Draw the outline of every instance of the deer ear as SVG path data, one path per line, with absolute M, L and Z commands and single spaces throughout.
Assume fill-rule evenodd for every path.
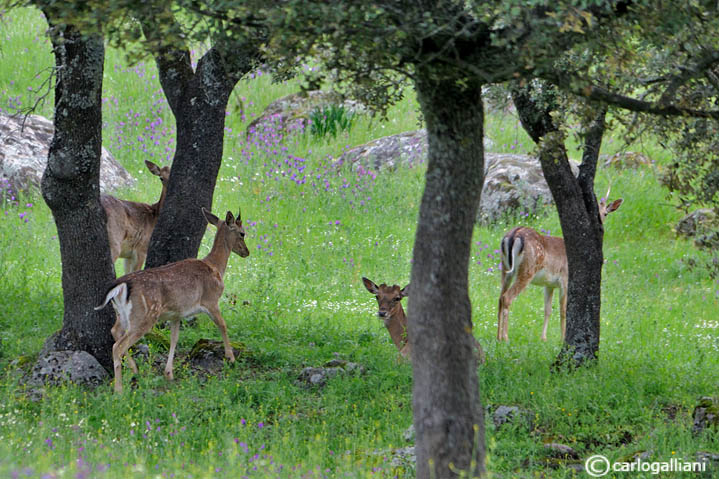
M 400 295 L 402 298 L 407 297 L 409 296 L 410 290 L 410 284 L 409 284 L 403 288 L 400 292 Z
M 219 221 L 219 218 L 210 212 L 205 209 L 206 208 L 202 207 L 202 212 L 206 220 L 211 224 L 215 226 L 217 226 Z
M 236 220 L 236 221 L 238 225 L 241 224 L 241 211 L 238 207 L 238 214 Z
M 235 221 L 235 219 L 231 211 L 227 211 L 225 222 L 226 224 L 230 225 L 234 223 Z
M 617 210 L 621 205 L 623 203 L 623 199 L 620 198 L 611 203 L 607 208 L 607 214 Z
M 148 160 L 145 160 L 145 164 L 149 171 L 153 174 L 157 176 L 161 176 L 161 174 L 160 167 L 154 163 Z
M 362 280 L 367 290 L 371 293 L 375 295 L 379 294 L 378 293 L 378 288 L 376 284 L 367 278 L 363 277 L 362 276 Z

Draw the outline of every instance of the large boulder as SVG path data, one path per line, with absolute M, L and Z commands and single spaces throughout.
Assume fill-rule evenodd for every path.
M 492 153 L 486 153 L 485 158 L 485 180 L 478 213 L 479 221 L 485 223 L 495 221 L 508 212 L 516 212 L 530 214 L 547 205 L 553 203 L 552 195 L 542 173 L 541 165 L 538 159 L 527 155 Z M 576 177 L 579 171 L 578 167 L 573 161 L 569 163 Z
M 388 169 L 392 170 L 401 165 L 410 167 L 416 164 L 425 162 L 427 158 L 427 136 L 425 130 L 417 130 L 394 135 L 383 137 L 345 151 L 338 160 L 339 164 L 350 164 L 353 169 L 361 168 L 376 170 Z
M 356 101 L 344 99 L 338 94 L 330 91 L 313 90 L 311 91 L 294 93 L 276 100 L 269 104 L 260 116 L 251 121 L 246 130 L 247 136 L 285 134 L 303 130 L 308 125 L 311 113 L 316 109 L 332 105 L 342 106 L 349 112 L 360 113 L 366 110 L 362 105 Z
M 54 133 L 53 122 L 39 115 L 17 116 L 0 115 L 0 178 L 5 178 L 13 192 L 33 190 L 39 191 L 42 175 L 47 165 L 48 150 Z M 100 187 L 103 192 L 133 185 L 135 180 L 112 156 L 104 147 L 102 153 L 100 173 Z
M 427 134 L 425 129 L 421 129 L 388 136 L 373 140 L 362 145 L 347 150 L 339 157 L 339 164 L 349 163 L 353 169 L 357 169 L 361 166 L 366 169 L 381 170 L 386 169 L 393 170 L 400 166 L 406 166 L 411 167 L 417 164 L 426 162 L 428 150 L 427 145 Z M 484 150 L 490 150 L 493 144 L 489 138 L 484 138 Z
M 33 386 L 48 385 L 57 385 L 67 381 L 90 388 L 94 388 L 109 380 L 109 374 L 92 355 L 84 351 L 53 351 L 39 357 L 32 370 L 28 384 Z
M 719 225 L 719 221 L 714 210 L 706 208 L 700 208 L 688 214 L 681 219 L 674 228 L 677 235 L 687 237 L 694 237 L 710 229 Z

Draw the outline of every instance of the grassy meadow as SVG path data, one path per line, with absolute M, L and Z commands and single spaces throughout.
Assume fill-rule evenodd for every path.
M 413 477 L 413 468 L 392 463 L 392 449 L 407 446 L 402 434 L 411 424 L 411 365 L 396 363 L 397 352 L 376 313 L 376 300 L 364 289 L 360 277 L 404 286 L 409 280 L 416 219 L 424 180 L 424 165 L 379 172 L 332 165 L 345 148 L 419 127 L 418 107 L 411 92 L 390 110 L 388 122 L 358 116 L 352 129 L 333 138 L 317 138 L 306 132 L 286 136 L 270 131 L 247 138 L 245 128 L 273 100 L 299 90 L 296 81 L 273 84 L 268 75 L 257 73 L 239 83 L 228 106 L 225 153 L 212 208 L 217 215 L 241 207 L 251 256 L 230 258 L 221 305 L 231 340 L 245 343 L 248 352 L 216 377 L 198 378 L 175 363 L 175 382 L 169 383 L 147 363 L 139 363 L 138 387 L 117 398 L 109 383 L 91 392 L 71 386 L 48 388 L 42 402 L 30 401 L 19 381 L 38 353 L 45 338 L 62 326 L 61 263 L 53 218 L 39 194 L 0 198 L 0 477 L 57 478 Z M 555 210 L 475 228 L 470 270 L 474 331 L 489 359 L 479 370 L 482 405 L 517 405 L 535 413 L 532 431 L 520 424 L 497 430 L 487 421 L 487 467 L 493 477 L 548 478 L 590 477 L 565 467 L 549 468 L 543 442 L 570 444 L 584 458 L 601 453 L 614 462 L 646 450 L 653 461 L 694 460 L 697 451 L 719 452 L 718 431 L 692 435 L 691 411 L 700 396 L 719 394 L 719 284 L 682 260 L 697 255 L 690 242 L 676 238 L 671 228 L 682 215 L 668 202 L 652 168 L 626 171 L 599 169 L 596 189 L 603 192 L 611 180 L 613 196 L 626 199 L 621 209 L 607 219 L 600 359 L 596 365 L 571 373 L 550 373 L 550 366 L 560 348 L 557 299 L 546 343 L 539 340 L 543 318 L 542 288 L 531 287 L 516 300 L 510 313 L 509 344 L 496 342 L 496 312 L 499 287 L 498 244 L 505 231 L 519 223 L 561 234 Z M 105 147 L 134 175 L 138 184 L 115 195 L 152 203 L 159 197 L 160 183 L 144 169 L 143 160 L 169 163 L 174 147 L 174 121 L 161 90 L 153 61 L 128 66 L 121 51 L 106 51 L 103 130 Z M 43 19 L 35 10 L 17 10 L 0 16 L 0 110 L 7 115 L 36 102 L 53 61 Z M 497 152 L 531 153 L 532 145 L 512 113 L 493 112 L 487 114 L 487 134 Z M 367 374 L 334 378 L 322 389 L 301 387 L 295 380 L 303 367 L 321 365 L 336 356 L 365 365 Z M 214 324 L 203 315 L 195 327 L 182 329 L 178 348 L 181 356 L 200 338 L 220 339 Z M 644 152 L 660 165 L 671 156 L 651 142 L 625 146 L 618 134 L 604 142 L 604 154 L 626 149 Z M 208 253 L 215 228 L 209 228 L 199 256 Z M 51 118 L 52 94 L 36 111 Z M 656 477 L 649 474 L 610 473 L 607 477 Z

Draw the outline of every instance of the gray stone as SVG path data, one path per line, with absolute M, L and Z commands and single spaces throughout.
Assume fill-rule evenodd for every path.
M 391 458 L 390 463 L 392 467 L 414 467 L 416 464 L 416 457 L 415 446 L 408 446 L 403 448 L 399 448 L 391 450 Z
M 39 192 L 42 175 L 47 165 L 48 150 L 54 133 L 54 127 L 51 121 L 41 116 L 35 115 L 21 116 L 12 116 L 0 115 L 0 178 L 4 178 L 14 192 L 35 190 Z M 100 187 L 103 192 L 134 185 L 134 179 L 112 156 L 104 147 L 102 151 L 100 174 Z
M 352 100 L 343 99 L 339 94 L 329 91 L 313 90 L 311 91 L 294 93 L 276 100 L 269 104 L 260 116 L 251 121 L 246 130 L 247 137 L 268 134 L 286 134 L 304 130 L 309 123 L 310 114 L 316 109 L 331 105 L 342 105 L 346 111 L 354 113 L 361 113 L 366 110 L 360 103 Z
M 400 166 L 411 167 L 426 162 L 427 158 L 427 130 L 421 129 L 375 139 L 362 145 L 346 150 L 339 158 L 338 165 L 349 164 L 355 169 L 361 168 L 376 170 L 394 170 Z M 489 138 L 484 138 L 484 144 L 485 150 L 491 149 L 492 143 Z
M 321 387 L 325 385 L 329 379 L 333 378 L 339 375 L 354 374 L 363 374 L 367 371 L 362 365 L 344 360 L 340 359 L 334 359 L 327 362 L 324 367 L 307 367 L 302 370 L 298 378 L 298 382 L 302 384 Z
M 414 425 L 410 425 L 409 428 L 404 431 L 403 436 L 404 440 L 409 443 L 414 443 L 416 435 Z
M 525 155 L 487 153 L 485 157 L 485 180 L 479 208 L 478 218 L 481 223 L 489 223 L 495 221 L 508 213 L 515 212 L 531 214 L 543 207 L 553 203 L 552 195 L 542 173 L 540 162 L 537 158 Z M 578 166 L 571 160 L 569 164 L 576 177 L 579 171 Z
M 544 443 L 544 449 L 553 457 L 567 459 L 572 459 L 576 460 L 580 459 L 580 455 L 571 447 L 567 445 L 558 443 Z
M 717 216 L 713 209 L 703 208 L 702 209 L 698 209 L 688 214 L 681 219 L 674 228 L 677 235 L 685 237 L 693 237 L 700 233 L 701 233 L 714 226 L 719 226 L 719 222 L 717 222 Z
M 707 397 L 701 397 L 696 407 L 694 408 L 692 416 L 693 420 L 693 433 L 698 434 L 708 428 L 719 429 L 719 398 Z
M 55 351 L 39 357 L 32 370 L 28 384 L 33 386 L 46 385 L 57 385 L 69 381 L 73 383 L 91 388 L 95 388 L 108 380 L 109 374 L 92 355 L 84 351 Z
M 511 406 L 499 405 L 494 411 L 492 415 L 492 420 L 496 429 L 500 428 L 506 424 L 515 424 L 520 423 L 525 426 L 530 430 L 533 430 L 534 426 L 534 414 L 532 411 L 515 406 Z

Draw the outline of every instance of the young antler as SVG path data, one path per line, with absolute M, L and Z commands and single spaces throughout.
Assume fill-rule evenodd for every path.
M 170 166 L 161 167 L 149 161 L 144 162 L 151 173 L 159 177 L 162 183 L 162 190 L 160 198 L 155 204 L 149 204 L 118 199 L 109 195 L 101 195 L 100 201 L 106 213 L 108 236 L 113 264 L 120 257 L 124 258 L 125 274 L 142 269 L 145 260 L 151 235 L 159 217 L 159 213 L 164 203 L 170 174 Z
M 111 331 L 114 339 L 113 354 L 116 393 L 122 392 L 122 358 L 131 346 L 147 333 L 159 319 L 168 319 L 171 323 L 171 337 L 165 376 L 173 380 L 173 359 L 178 338 L 181 319 L 201 312 L 207 313 L 219 329 L 223 339 L 225 356 L 233 363 L 235 359 L 229 341 L 224 320 L 220 312 L 218 303 L 224 289 L 223 278 L 230 253 L 233 252 L 244 258 L 250 255 L 244 240 L 245 233 L 239 213 L 237 219 L 228 211 L 224 222 L 202 208 L 203 214 L 207 221 L 218 228 L 211 251 L 203 260 L 188 259 L 155 268 L 134 272 L 116 279 L 108 288 L 103 304 L 95 309 L 103 309 L 111 299 L 117 314 L 117 320 Z M 133 372 L 137 373 L 137 368 L 133 360 L 127 356 Z

